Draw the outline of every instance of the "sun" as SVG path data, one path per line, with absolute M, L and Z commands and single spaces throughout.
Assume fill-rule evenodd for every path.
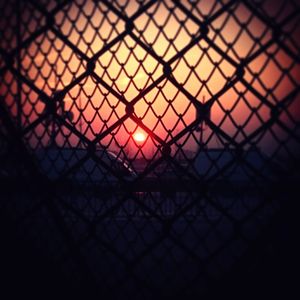
M 144 142 L 146 139 L 146 137 L 144 133 L 140 132 L 136 132 L 133 136 L 134 140 L 137 142 Z

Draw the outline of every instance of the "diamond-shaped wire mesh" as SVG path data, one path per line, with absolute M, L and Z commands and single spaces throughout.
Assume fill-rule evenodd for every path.
M 87 284 L 96 293 L 105 293 L 114 298 L 152 298 L 158 294 L 165 296 L 197 296 L 206 292 L 247 257 L 271 226 L 283 207 L 287 188 L 299 179 L 300 122 L 299 97 L 300 68 L 299 21 L 300 4 L 297 0 L 273 1 L 269 0 L 225 1 L 120 0 L 28 1 L 0 1 L 1 18 L 0 23 L 0 179 L 3 195 L 2 210 L 17 229 L 18 234 L 26 238 L 38 252 L 54 263 L 71 283 Z

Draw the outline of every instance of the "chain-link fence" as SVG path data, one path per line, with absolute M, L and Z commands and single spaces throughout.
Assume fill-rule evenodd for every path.
M 88 286 L 91 292 L 107 294 L 114 298 L 152 298 L 158 294 L 166 296 L 194 296 L 207 293 L 227 276 L 234 276 L 254 261 L 272 236 L 272 226 L 279 226 L 286 205 L 291 210 L 290 194 L 298 178 L 300 139 L 299 83 L 300 79 L 299 0 L 226 1 L 116 0 L 1 1 L 0 38 L 0 181 L 2 194 L 1 207 L 5 220 L 40 253 L 55 265 L 64 278 L 76 286 Z

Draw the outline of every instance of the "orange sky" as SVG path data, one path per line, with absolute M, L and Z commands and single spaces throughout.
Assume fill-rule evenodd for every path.
M 163 66 L 136 43 L 130 36 L 126 36 L 122 41 L 116 44 L 96 61 L 95 73 L 129 102 L 163 74 Z M 30 78 L 38 88 L 51 95 L 51 88 L 62 89 L 85 71 L 85 63 L 80 60 L 77 55 L 51 32 L 47 32 L 36 39 L 26 50 L 21 52 L 22 73 Z M 226 78 L 232 78 L 236 71 L 234 67 L 203 40 L 186 52 L 183 57 L 174 61 L 171 65 L 174 78 L 199 101 L 208 100 L 225 86 Z M 166 78 L 135 104 L 135 115 L 140 118 L 146 126 L 163 140 L 168 140 L 194 121 L 196 116 L 196 109 L 187 98 Z M 71 4 L 58 14 L 55 21 L 62 31 L 82 52 L 91 57 L 104 46 L 105 41 L 110 42 L 124 30 L 125 23 L 119 19 L 102 4 L 95 4 L 92 0 L 81 12 L 76 5 Z M 73 112 L 74 116 L 73 122 L 77 129 L 81 129 L 88 138 L 92 139 L 112 125 L 125 114 L 125 105 L 89 76 L 69 91 L 64 100 L 67 109 Z M 163 4 L 156 4 L 146 11 L 154 16 L 143 15 L 136 20 L 134 32 L 142 41 L 150 46 L 156 54 L 166 61 L 170 59 L 179 51 L 189 44 L 193 35 L 199 33 L 199 27 L 177 8 L 170 16 L 169 9 Z M 270 30 L 258 19 L 253 17 L 243 4 L 237 8 L 237 19 L 225 13 L 211 24 L 209 38 L 232 59 L 237 62 L 242 58 L 247 57 L 260 49 L 261 45 L 253 43 L 253 38 L 258 38 L 263 46 L 272 38 Z M 240 141 L 245 137 L 236 126 L 243 126 L 246 136 L 260 127 L 263 122 L 268 120 L 271 110 L 265 105 L 261 105 L 261 101 L 240 83 L 219 98 L 212 108 L 211 120 L 229 135 Z M 267 54 L 262 54 L 249 64 L 244 77 L 263 97 L 273 104 L 291 92 L 300 79 L 299 68 L 290 57 L 276 46 L 270 46 L 267 52 L 274 53 L 278 63 L 271 61 L 264 67 L 268 59 Z M 32 90 L 23 83 L 22 88 L 23 113 L 27 118 L 23 118 L 24 127 L 35 120 L 44 109 L 44 105 Z M 132 120 L 128 120 L 101 142 L 113 148 L 127 144 L 131 132 L 137 130 L 136 125 Z M 14 96 L 6 93 L 7 87 L 2 84 L 1 93 L 6 95 L 7 103 L 12 105 L 11 112 L 16 112 L 13 102 Z M 197 145 L 194 138 L 187 135 L 179 141 L 188 140 L 186 147 L 196 151 Z M 235 42 L 235 38 L 239 33 L 237 22 L 248 22 L 248 34 L 245 30 Z M 11 91 L 15 93 L 16 83 L 9 72 L 5 76 L 6 82 L 12 82 Z M 67 129 L 63 129 L 63 135 L 70 135 L 70 145 L 76 144 L 76 137 L 70 134 Z M 200 10 L 208 14 L 213 7 L 206 1 Z M 228 118 L 222 122 L 226 110 L 230 110 L 236 125 Z M 149 138 L 144 149 L 152 154 L 153 142 Z M 216 138 L 211 138 L 208 143 L 209 147 L 216 147 L 220 145 Z M 291 76 L 285 75 L 281 78 L 281 69 L 293 67 L 290 72 Z M 46 129 L 41 125 L 34 131 L 41 137 Z M 132 15 L 135 8 L 132 1 L 132 8 L 128 7 L 127 13 Z M 209 138 L 211 130 L 207 128 L 205 132 L 205 139 Z M 222 27 L 222 37 L 213 31 Z M 37 139 L 32 135 L 28 137 L 33 145 Z M 253 81 L 253 75 L 260 72 L 264 68 L 260 76 Z M 268 95 L 268 89 L 274 89 L 275 99 L 272 95 Z M 196 9 L 191 8 L 192 12 L 200 18 Z M 80 118 L 79 100 L 83 111 Z M 164 34 L 160 33 L 157 26 L 163 28 Z M 60 135 L 57 142 L 61 142 L 65 139 Z M 252 114 L 252 108 L 257 109 L 257 114 Z M 229 50 L 228 43 L 235 43 Z M 195 133 L 195 138 L 199 139 L 199 133 Z M 252 115 L 251 120 L 247 122 L 247 118 Z M 167 6 L 173 7 L 167 0 Z M 46 144 L 48 137 L 43 137 Z M 280 78 L 282 83 L 276 84 Z M 92 15 L 89 22 L 88 15 Z M 71 22 L 75 22 L 75 29 Z M 142 38 L 138 35 L 142 31 Z M 290 122 L 287 116 L 285 121 Z M 113 137 L 115 141 L 110 143 Z M 158 118 L 162 121 L 157 123 Z

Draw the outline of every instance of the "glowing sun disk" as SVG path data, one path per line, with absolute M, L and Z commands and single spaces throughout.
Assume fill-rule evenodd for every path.
M 146 138 L 145 134 L 141 132 L 136 132 L 138 133 L 135 133 L 133 137 L 136 142 L 144 142 Z

